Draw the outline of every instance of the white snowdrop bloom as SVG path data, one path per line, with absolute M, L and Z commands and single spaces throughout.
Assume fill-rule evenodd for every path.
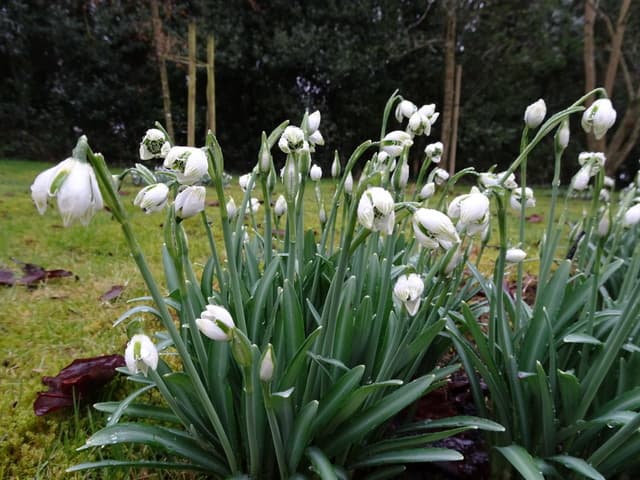
M 272 379 L 274 374 L 275 366 L 273 351 L 273 348 L 271 344 L 269 344 L 260 362 L 259 375 L 260 380 L 264 382 L 270 382 Z
M 189 218 L 203 211 L 205 207 L 206 188 L 203 186 L 189 186 L 179 192 L 175 199 L 174 203 L 176 215 L 180 218 L 184 219 Z
M 524 116 L 524 121 L 528 128 L 534 129 L 538 127 L 543 121 L 546 115 L 547 110 L 546 105 L 543 99 L 540 99 L 535 102 L 531 104 L 526 108 Z
M 424 283 L 420 276 L 414 273 L 407 275 L 401 275 L 396 282 L 393 291 L 393 295 L 403 304 L 410 316 L 415 316 L 419 309 L 424 288 Z
M 248 203 L 246 209 L 246 214 L 251 214 L 249 213 L 256 214 L 259 210 L 260 206 L 260 202 L 257 198 L 253 197 L 252 197 Z
M 321 167 L 316 164 L 315 164 L 311 167 L 309 175 L 312 181 L 319 181 L 322 177 L 322 171 Z
M 175 146 L 170 149 L 165 158 L 163 165 L 175 173 L 179 184 L 188 185 L 195 183 L 203 178 L 208 173 L 208 161 L 205 153 L 202 149 L 191 147 Z
M 434 176 L 434 180 L 435 184 L 439 186 L 444 184 L 449 178 L 450 177 L 449 173 L 445 170 L 441 168 L 437 168 L 433 170 Z
M 506 251 L 505 258 L 507 262 L 514 263 L 519 263 L 523 261 L 526 257 L 526 252 L 521 249 L 517 248 L 511 248 Z
M 510 198 L 510 205 L 513 210 L 517 211 L 521 211 L 522 191 L 523 190 L 521 188 L 513 189 Z M 533 190 L 527 186 L 525 189 L 525 208 L 535 207 L 536 203 Z
M 274 210 L 276 216 L 279 217 L 283 216 L 287 211 L 287 203 L 283 195 L 279 195 L 275 203 Z
M 558 130 L 557 135 L 557 140 L 558 146 L 564 149 L 568 146 L 570 138 L 570 131 L 569 124 L 568 120 L 564 120 Z
M 309 135 L 310 135 L 315 132 L 318 131 L 321 120 L 321 115 L 320 111 L 316 110 L 307 117 L 307 124 Z
M 471 193 L 455 197 L 450 204 L 447 213 L 452 220 L 458 220 L 456 228 L 458 232 L 470 235 L 474 235 L 483 231 L 489 222 L 490 216 L 490 203 L 488 197 L 481 193 L 473 186 Z
M 640 220 L 640 202 L 627 210 L 624 215 L 623 220 L 623 225 L 626 227 L 630 227 L 636 225 Z
M 402 100 L 396 107 L 395 113 L 395 117 L 398 122 L 402 122 L 403 118 L 410 118 L 417 110 L 417 106 L 409 100 Z
M 606 188 L 605 190 L 604 188 L 600 190 L 599 197 L 600 201 L 604 202 L 606 203 L 610 201 L 610 193 Z
M 585 190 L 588 186 L 591 176 L 591 167 L 587 164 L 580 168 L 576 174 L 572 179 L 571 184 L 571 188 L 575 190 L 580 191 Z
M 443 151 L 443 146 L 442 142 L 437 142 L 429 144 L 425 147 L 425 153 L 427 157 L 434 163 L 440 163 Z
M 423 247 L 434 249 L 440 246 L 444 249 L 448 250 L 461 241 L 458 234 L 450 218 L 442 212 L 432 209 L 420 208 L 413 214 L 413 227 L 416 238 Z
M 503 186 L 508 189 L 510 190 L 517 189 L 518 185 L 515 179 L 515 174 L 511 172 L 508 176 L 506 171 L 497 174 L 499 178 L 500 182 L 504 178 Z
M 142 373 L 146 376 L 149 368 L 156 370 L 158 365 L 159 357 L 156 346 L 148 336 L 143 334 L 135 334 L 129 341 L 125 350 L 125 362 L 128 369 L 132 374 Z
M 387 153 L 391 157 L 398 157 L 402 152 L 404 148 L 407 148 L 414 144 L 411 136 L 406 132 L 397 130 L 389 133 L 383 138 L 382 143 L 381 150 Z
M 139 158 L 144 161 L 156 158 L 164 158 L 168 153 L 171 147 L 164 134 L 161 130 L 155 128 L 147 130 L 140 144 L 139 151 Z
M 407 162 L 404 160 L 401 164 L 400 169 L 398 176 L 398 186 L 397 184 L 398 189 L 404 189 L 406 186 L 408 182 L 410 172 L 410 168 Z
M 363 194 L 359 202 L 357 212 L 358 221 L 366 228 L 373 231 L 377 231 L 389 234 L 393 233 L 395 222 L 395 203 L 391 194 L 386 190 L 380 187 L 369 187 Z
M 238 182 L 240 187 L 243 192 L 246 192 L 250 182 L 252 176 L 251 172 L 246 174 L 242 175 L 238 178 Z M 252 188 L 253 190 L 253 185 Z
M 435 191 L 435 184 L 432 182 L 428 182 L 423 186 L 418 195 L 421 200 L 425 200 L 430 198 L 434 195 Z
M 418 110 L 421 114 L 430 119 L 432 124 L 433 124 L 440 114 L 436 112 L 436 108 L 435 104 L 427 104 L 422 106 L 418 109 Z
M 67 227 L 77 220 L 82 224 L 86 226 L 95 213 L 103 208 L 103 200 L 93 168 L 86 162 L 70 157 L 55 166 L 40 173 L 35 179 L 31 187 L 32 198 L 39 213 L 43 215 L 47 208 L 47 203 L 50 198 L 56 198 L 57 207 L 62 217 L 63 225 Z
M 478 181 L 482 187 L 487 188 L 492 187 L 498 185 L 500 180 L 497 174 L 490 172 L 483 172 L 478 175 Z
M 351 195 L 353 191 L 353 183 L 354 183 L 352 174 L 350 171 L 345 179 L 344 188 L 345 192 L 349 195 Z
M 313 144 L 311 145 L 316 145 L 323 146 L 325 143 L 324 139 L 320 131 L 316 130 L 315 132 L 311 133 L 308 137 L 309 143 Z
M 289 154 L 297 152 L 303 149 L 309 149 L 308 144 L 305 138 L 303 130 L 298 127 L 292 126 L 287 126 L 279 139 L 278 145 L 282 152 Z
M 420 111 L 416 111 L 409 119 L 407 127 L 408 132 L 415 136 L 424 135 L 429 137 L 431 130 L 431 123 L 428 117 L 421 114 Z
M 230 340 L 230 336 L 218 325 L 222 325 L 228 329 L 233 329 L 235 326 L 233 319 L 228 311 L 224 307 L 216 305 L 208 304 L 205 309 L 195 321 L 198 328 L 204 335 L 216 341 L 226 341 Z
M 594 101 L 592 105 L 584 111 L 581 122 L 582 127 L 586 133 L 594 132 L 593 133 L 596 139 L 602 138 L 615 122 L 617 114 L 611 102 L 607 97 Z
M 603 182 L 604 186 L 607 188 L 614 188 L 615 186 L 615 179 L 609 176 L 605 176 Z
M 602 237 L 607 236 L 610 231 L 610 224 L 609 211 L 607 208 L 603 213 L 597 227 L 598 235 Z
M 444 270 L 445 275 L 449 275 L 460 263 L 463 258 L 463 255 L 460 247 L 456 247 L 455 251 L 451 258 L 445 267 Z
M 134 205 L 142 209 L 145 213 L 149 214 L 149 213 L 161 211 L 167 203 L 169 195 L 169 188 L 163 183 L 149 185 L 140 190 L 136 196 L 133 202 Z
M 227 215 L 229 219 L 233 219 L 235 216 L 237 212 L 237 207 L 235 202 L 233 198 L 231 198 L 226 202 L 226 207 Z

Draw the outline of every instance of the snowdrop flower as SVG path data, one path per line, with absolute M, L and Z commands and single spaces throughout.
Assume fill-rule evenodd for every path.
M 154 158 L 165 158 L 171 147 L 164 134 L 160 129 L 148 129 L 146 132 L 140 144 L 139 152 L 140 159 L 144 161 L 153 159 Z
M 417 110 L 417 106 L 409 100 L 403 100 L 396 106 L 395 115 L 397 122 L 402 122 L 403 118 L 410 118 Z
M 524 118 L 525 123 L 528 128 L 533 129 L 537 128 L 543 121 L 546 115 L 547 110 L 546 105 L 543 99 L 540 99 L 528 106 L 525 111 Z
M 351 195 L 353 191 L 353 183 L 354 183 L 352 174 L 350 171 L 345 179 L 344 188 L 345 192 L 349 195 Z
M 386 190 L 380 187 L 369 187 L 363 194 L 359 202 L 357 212 L 358 221 L 366 228 L 373 231 L 377 231 L 389 234 L 393 233 L 395 221 L 395 203 L 390 193 Z
M 469 236 L 483 231 L 489 223 L 490 213 L 490 203 L 488 198 L 477 190 L 477 188 L 473 187 L 471 193 L 454 198 L 450 204 L 447 213 L 450 218 L 454 220 L 458 220 L 457 227 L 457 231 L 461 233 L 466 232 Z
M 417 110 L 410 118 L 407 126 L 407 130 L 413 135 L 424 135 L 429 137 L 431 129 L 431 124 L 429 118 L 423 115 Z
M 317 110 L 312 113 L 312 114 L 308 115 L 307 120 L 307 126 L 309 134 L 310 135 L 318 131 L 320 122 L 321 120 L 321 113 Z
M 432 182 L 428 182 L 423 186 L 418 195 L 421 200 L 425 200 L 430 198 L 434 195 L 435 191 L 435 184 Z
M 591 176 L 591 167 L 588 165 L 584 165 L 586 166 L 581 167 L 574 177 L 572 179 L 571 183 L 571 187 L 575 190 L 580 191 L 585 190 L 588 186 Z
M 439 186 L 444 184 L 449 178 L 449 173 L 445 170 L 441 168 L 436 168 L 433 172 L 434 176 L 434 180 L 435 184 Z
M 603 237 L 608 235 L 610 231 L 610 218 L 609 211 L 607 208 L 603 213 L 598 225 L 597 231 L 599 236 Z
M 511 248 L 506 251 L 505 258 L 507 262 L 514 263 L 519 263 L 523 261 L 526 257 L 526 253 L 522 249 L 516 248 Z
M 198 328 L 204 335 L 216 341 L 230 341 L 230 336 L 227 331 L 235 328 L 235 324 L 229 312 L 222 306 L 208 304 L 206 308 L 195 321 Z
M 261 381 L 266 382 L 270 382 L 272 379 L 274 374 L 275 366 L 273 351 L 273 348 L 271 344 L 268 344 L 267 348 L 261 359 L 259 371 L 259 377 Z
M 138 192 L 133 202 L 134 205 L 141 208 L 147 214 L 160 211 L 163 209 L 167 202 L 169 194 L 169 188 L 163 183 L 159 183 L 146 186 Z
M 601 201 L 606 203 L 610 201 L 610 194 L 608 190 L 604 188 L 602 189 L 601 189 L 599 194 L 599 198 Z
M 129 341 L 125 350 L 125 362 L 128 369 L 132 374 L 142 373 L 146 376 L 149 368 L 156 371 L 159 358 L 157 349 L 153 342 L 147 335 L 141 334 L 135 334 Z
M 176 196 L 174 204 L 176 215 L 180 218 L 184 219 L 189 218 L 205 210 L 205 204 L 206 188 L 203 186 L 188 186 Z
M 432 209 L 420 208 L 414 213 L 413 220 L 413 227 L 416 238 L 422 247 L 434 249 L 440 246 L 447 251 L 461 241 L 458 234 L 450 218 L 442 212 Z
M 53 167 L 46 170 L 38 175 L 31 186 L 31 193 L 38 212 L 43 215 L 46 210 L 48 199 L 55 197 L 57 202 L 57 207 L 61 215 L 64 227 L 70 226 L 75 220 L 86 226 L 94 214 L 103 208 L 103 200 L 93 168 L 86 162 L 70 157 Z
M 421 301 L 421 296 L 424 290 L 424 282 L 417 274 L 413 273 L 408 275 L 401 275 L 396 282 L 393 291 L 393 295 L 399 300 L 400 300 L 411 316 L 415 316 L 419 309 Z
M 623 219 L 623 225 L 626 227 L 630 227 L 636 225 L 640 220 L 640 203 L 629 208 L 625 213 Z
M 510 205 L 513 210 L 517 211 L 521 211 L 522 191 L 522 188 L 517 188 L 512 191 L 510 199 Z M 536 203 L 533 190 L 527 186 L 525 189 L 525 208 L 531 207 L 535 207 Z
M 287 211 L 287 204 L 285 199 L 283 195 L 279 195 L 275 203 L 274 211 L 276 216 L 279 217 L 283 216 Z
M 246 174 L 242 175 L 238 178 L 238 182 L 240 187 L 243 192 L 246 192 L 250 182 L 252 176 L 251 172 Z M 253 185 L 252 188 L 253 190 Z
M 394 188 L 397 190 L 401 190 L 405 188 L 408 182 L 410 170 L 408 163 L 404 159 L 401 163 L 399 168 L 394 172 L 393 179 Z
M 499 179 L 501 182 L 504 178 L 503 186 L 509 190 L 513 190 L 518 188 L 518 185 L 515 179 L 515 175 L 516 174 L 512 173 L 507 176 L 507 171 L 499 173 L 498 174 Z
M 316 131 L 309 135 L 308 138 L 309 142 L 313 145 L 319 145 L 321 146 L 325 144 L 324 138 L 319 130 L 316 130 Z
M 287 126 L 279 139 L 278 145 L 282 152 L 288 154 L 294 153 L 304 149 L 308 149 L 309 147 L 304 135 L 303 130 L 298 127 L 292 126 Z
M 592 105 L 584 111 L 581 122 L 582 127 L 586 133 L 594 132 L 593 133 L 596 139 L 601 139 L 611 127 L 615 123 L 617 114 L 612 105 L 611 101 L 607 97 L 594 101 Z
M 260 202 L 257 198 L 253 197 L 252 197 L 247 205 L 246 212 L 248 214 L 250 213 L 255 214 L 257 213 L 260 207 Z
M 566 118 L 562 123 L 557 132 L 556 141 L 559 148 L 565 149 L 568 145 L 570 138 L 570 134 L 569 123 Z
M 397 130 L 389 133 L 383 138 L 382 143 L 381 150 L 386 153 L 391 157 L 398 157 L 402 152 L 404 148 L 407 148 L 413 145 L 413 141 L 407 132 Z
M 615 179 L 609 176 L 605 176 L 603 181 L 603 185 L 607 188 L 614 188 L 615 186 Z
M 437 142 L 429 144 L 425 147 L 425 153 L 427 158 L 431 160 L 434 163 L 440 163 L 443 151 L 443 146 L 442 142 Z
M 322 171 L 321 167 L 316 164 L 313 164 L 310 170 L 310 176 L 311 180 L 315 181 L 319 181 L 322 177 Z
M 201 149 L 192 147 L 174 146 L 170 150 L 165 158 L 163 166 L 175 172 L 179 184 L 190 185 L 198 181 L 208 173 L 208 162 L 205 152 Z
M 226 205 L 226 209 L 227 213 L 229 219 L 233 219 L 235 216 L 237 212 L 237 207 L 233 198 L 230 198 L 227 203 Z

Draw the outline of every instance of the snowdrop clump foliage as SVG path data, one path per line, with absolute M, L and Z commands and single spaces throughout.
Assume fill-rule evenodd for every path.
M 548 117 L 542 100 L 527 107 L 521 152 L 510 166 L 500 173 L 465 170 L 450 175 L 439 163 L 446 145 L 431 142 L 423 152 L 412 151 L 419 135 L 428 136 L 439 115 L 434 104 L 419 106 L 394 92 L 385 106 L 379 139 L 362 142 L 345 160 L 336 152 L 327 179 L 315 156 L 324 143 L 320 111 L 305 112 L 298 127 L 287 121 L 262 134 L 254 168 L 240 178 L 241 199 L 234 200 L 225 188 L 225 157 L 216 137 L 209 133 L 202 148 L 175 146 L 160 125 L 147 131 L 139 147 L 140 160 L 163 159 L 162 176 L 139 163 L 114 178 L 101 154 L 94 154 L 83 137 L 71 158 L 37 177 L 31 190 L 38 210 L 43 212 L 48 200 L 55 197 L 66 225 L 76 218 L 85 223 L 105 205 L 120 225 L 150 295 L 119 317 L 135 331 L 125 350 L 127 372 L 136 389 L 122 401 L 101 403 L 95 407 L 109 414 L 108 424 L 89 438 L 83 448 L 103 447 L 136 441 L 157 450 L 150 460 L 135 458 L 125 461 L 130 467 L 193 470 L 215 478 L 346 478 L 402 474 L 407 463 L 462 460 L 461 452 L 430 446 L 433 441 L 469 429 L 486 429 L 493 451 L 518 468 L 526 461 L 524 447 L 546 463 L 563 447 L 547 438 L 548 450 L 534 450 L 528 429 L 533 414 L 526 405 L 548 405 L 535 395 L 547 388 L 545 355 L 550 346 L 588 337 L 565 336 L 541 342 L 550 315 L 564 315 L 555 305 L 525 306 L 522 302 L 523 260 L 537 255 L 508 245 L 524 245 L 524 209 L 536 206 L 533 192 L 526 182 L 526 157 L 544 136 L 556 132 L 556 172 L 568 139 L 567 118 L 583 110 L 587 95 L 567 109 Z M 481 418 L 465 416 L 433 422 L 415 422 L 406 408 L 441 384 L 462 365 L 467 371 Z M 117 189 L 130 173 L 146 182 L 133 203 L 149 214 L 164 214 L 162 254 L 163 278 L 156 277 L 147 263 Z M 538 292 L 568 284 L 569 267 L 552 268 L 557 245 L 552 211 L 539 259 L 541 271 Z M 597 207 L 604 175 L 598 154 L 584 159 L 598 191 L 592 221 L 576 251 L 584 259 L 594 238 L 604 259 L 605 236 L 595 234 L 603 214 Z M 210 254 L 205 262 L 193 262 L 184 223 L 199 217 Z M 491 279 L 478 270 L 494 220 L 498 230 L 497 251 Z M 582 122 L 599 134 L 611 124 L 610 103 L 602 102 Z M 452 186 L 465 174 L 479 181 L 468 193 L 449 198 Z M 631 193 L 621 213 L 629 233 L 639 218 Z M 508 261 L 516 271 L 517 287 L 512 299 L 502 287 Z M 164 408 L 143 408 L 147 391 L 154 390 L 163 398 Z M 123 465 L 107 458 L 73 467 L 69 471 Z M 409 155 L 421 159 L 414 186 L 410 180 Z M 505 224 L 512 218 L 520 224 L 519 238 L 510 238 Z M 604 283 L 595 282 L 579 289 L 597 295 Z M 576 413 L 589 412 L 589 389 Z M 481 372 L 492 396 L 485 398 L 477 372 Z M 210 209 L 204 199 L 211 191 L 218 199 Z M 316 222 L 307 225 L 309 205 L 317 215 Z M 64 198 L 74 197 L 76 208 L 70 211 Z M 593 262 L 578 265 L 581 272 L 593 268 Z M 569 373 L 563 371 L 552 378 L 561 382 Z M 488 301 L 477 303 L 479 290 Z M 454 348 L 457 356 L 441 356 Z M 590 329 L 591 338 L 603 329 Z M 552 206 L 559 194 L 555 185 Z M 552 411 L 564 415 L 563 406 Z

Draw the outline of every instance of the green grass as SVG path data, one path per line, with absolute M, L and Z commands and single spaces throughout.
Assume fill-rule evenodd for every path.
M 75 452 L 91 433 L 104 424 L 103 415 L 84 405 L 75 411 L 64 411 L 43 417 L 35 417 L 32 407 L 37 391 L 47 390 L 41 383 L 42 375 L 53 375 L 76 358 L 123 352 L 127 340 L 125 326 L 112 327 L 114 320 L 128 308 L 127 300 L 146 294 L 143 283 L 126 246 L 118 224 L 105 211 L 95 216 L 87 229 L 77 224 L 65 230 L 56 209 L 50 209 L 40 217 L 31 201 L 29 186 L 38 173 L 52 165 L 14 160 L 0 160 L 0 266 L 20 269 L 14 260 L 37 264 L 49 269 L 70 269 L 77 277 L 54 279 L 33 289 L 22 286 L 0 288 L 0 341 L 1 363 L 0 388 L 3 393 L 0 399 L 0 478 L 88 478 L 83 475 L 66 475 L 63 470 L 74 464 L 99 458 L 99 452 Z M 123 189 L 131 212 L 138 238 L 154 271 L 161 273 L 162 214 L 144 215 L 131 206 L 137 188 L 127 184 Z M 185 221 L 193 260 L 201 266 L 206 260 L 209 249 L 198 217 Z M 525 249 L 533 254 L 546 222 L 527 224 Z M 317 225 L 317 208 L 312 189 L 308 188 L 306 224 Z M 122 297 L 111 303 L 100 302 L 99 297 L 114 285 L 126 285 Z M 526 213 L 545 216 L 549 203 L 549 192 L 537 190 L 538 206 Z M 126 381 L 120 380 L 105 390 L 102 398 L 120 399 L 127 388 Z M 498 240 L 493 237 L 487 258 L 482 268 L 489 271 Z M 206 210 L 218 237 L 217 207 L 208 206 Z M 587 202 L 571 201 L 571 217 L 577 218 Z M 229 190 L 239 206 L 241 195 L 235 180 Z M 328 208 L 333 190 L 328 182 L 322 185 Z M 113 472 L 103 472 L 104 478 L 117 478 Z M 119 452 L 123 456 L 136 454 L 136 450 Z M 533 272 L 536 266 L 534 261 L 529 263 L 527 269 Z M 206 201 L 213 202 L 214 194 L 210 190 Z M 99 472 L 93 472 L 91 478 L 103 478 Z M 192 478 L 179 474 L 173 474 L 175 478 Z M 128 472 L 121 472 L 122 477 L 127 478 Z M 516 242 L 515 230 L 511 239 Z

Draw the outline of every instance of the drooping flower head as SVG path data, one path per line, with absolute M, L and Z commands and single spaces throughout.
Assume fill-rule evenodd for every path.
M 412 146 L 413 145 L 413 141 L 411 137 L 407 132 L 398 130 L 387 133 L 382 141 L 381 151 L 385 152 L 391 157 L 398 157 L 404 149 Z
M 438 210 L 423 208 L 418 208 L 413 216 L 413 227 L 416 238 L 422 247 L 433 249 L 440 247 L 447 250 L 460 243 L 460 239 L 456 230 L 450 218 L 446 215 Z
M 147 214 L 160 211 L 164 208 L 167 203 L 169 195 L 169 188 L 163 183 L 149 185 L 140 190 L 133 201 L 134 205 L 142 209 Z
M 514 263 L 519 263 L 523 261 L 526 257 L 526 253 L 524 250 L 517 248 L 511 248 L 506 251 L 505 258 L 507 262 Z
M 396 107 L 395 113 L 395 117 L 398 122 L 402 122 L 403 118 L 410 118 L 417 110 L 417 106 L 412 102 L 408 100 L 402 100 Z
M 166 157 L 163 164 L 165 168 L 169 169 L 174 172 L 179 183 L 185 185 L 191 185 L 202 179 L 207 174 L 208 168 L 208 164 L 205 152 L 201 149 L 192 147 L 175 146 L 170 149 Z
M 189 218 L 205 210 L 205 204 L 206 188 L 203 186 L 188 186 L 180 192 L 177 195 L 174 203 L 176 215 L 180 218 L 184 219 Z
M 522 196 L 522 188 L 517 188 L 512 191 L 510 198 L 510 205 L 512 209 L 518 212 L 522 211 L 521 210 Z M 536 203 L 533 190 L 529 187 L 525 187 L 525 208 L 535 207 Z
M 547 110 L 546 105 L 543 99 L 540 99 L 528 106 L 525 111 L 524 118 L 525 123 L 529 129 L 533 129 L 537 128 L 543 121 L 546 115 Z
M 431 160 L 431 162 L 436 163 L 440 163 L 443 151 L 443 146 L 442 142 L 437 142 L 429 144 L 425 147 L 425 154 L 427 158 Z
M 401 275 L 396 282 L 393 291 L 394 296 L 399 300 L 400 300 L 411 316 L 415 316 L 419 309 L 421 301 L 421 297 L 424 290 L 424 282 L 417 274 L 412 273 L 408 275 Z
M 316 164 L 315 164 L 311 166 L 311 168 L 309 174 L 312 181 L 319 181 L 322 177 L 322 171 L 321 167 Z
M 601 139 L 612 126 L 615 123 L 617 114 L 611 102 L 607 97 L 594 101 L 592 105 L 584 111 L 581 122 L 584 131 L 588 133 L 593 132 L 596 139 Z
M 380 187 L 369 187 L 363 194 L 359 202 L 357 211 L 358 221 L 366 228 L 370 230 L 377 231 L 389 234 L 393 233 L 395 222 L 395 203 L 391 194 L 386 190 Z
M 142 373 L 146 376 L 149 368 L 156 371 L 159 358 L 156 346 L 148 336 L 143 334 L 135 334 L 129 341 L 125 350 L 125 362 L 128 369 L 132 374 Z
M 459 196 L 453 199 L 450 204 L 447 213 L 450 218 L 457 221 L 457 232 L 473 235 L 482 232 L 487 227 L 490 217 L 490 203 L 487 196 L 479 192 L 476 187 L 472 187 L 471 193 Z
M 139 151 L 139 158 L 144 161 L 156 158 L 165 158 L 171 147 L 169 142 L 162 131 L 156 128 L 147 130 L 140 144 Z
M 208 304 L 205 309 L 195 321 L 198 328 L 204 335 L 216 341 L 227 341 L 231 338 L 228 331 L 235 328 L 235 324 L 229 312 L 224 307 L 216 305 Z
M 298 152 L 304 149 L 309 149 L 308 143 L 305 139 L 304 131 L 300 128 L 295 126 L 287 126 L 279 139 L 278 145 L 282 152 L 288 154 Z

